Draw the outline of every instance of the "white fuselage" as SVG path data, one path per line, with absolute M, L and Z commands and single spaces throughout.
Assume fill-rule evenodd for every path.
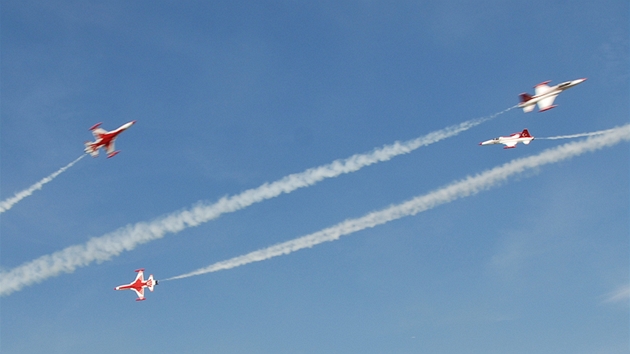
M 519 142 L 528 145 L 535 137 L 531 136 L 528 130 L 525 129 L 521 132 L 512 134 L 509 136 L 502 136 L 479 143 L 479 145 L 487 145 L 500 144 L 504 144 L 506 149 L 514 148 Z
M 514 144 L 515 145 L 518 143 L 529 144 L 533 139 L 534 141 L 534 137 L 499 137 L 497 138 L 488 140 L 480 143 L 480 145 L 486 145 L 501 144 L 510 145 Z

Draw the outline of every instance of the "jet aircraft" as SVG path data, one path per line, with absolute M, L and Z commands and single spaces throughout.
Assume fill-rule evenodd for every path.
M 512 134 L 510 136 L 504 137 L 503 136 L 493 139 L 489 140 L 479 143 L 479 145 L 483 145 L 502 144 L 506 145 L 504 149 L 516 148 L 517 143 L 521 142 L 526 145 L 530 143 L 535 138 L 530 135 L 527 129 L 525 129 L 521 132 Z
M 85 152 L 96 158 L 99 153 L 99 148 L 104 147 L 107 154 L 107 158 L 111 158 L 121 151 L 115 151 L 114 144 L 115 140 L 119 134 L 133 125 L 136 121 L 135 120 L 125 124 L 114 130 L 109 132 L 99 127 L 102 123 L 96 124 L 90 128 L 94 136 L 95 142 L 85 141 Z
M 143 277 L 143 273 L 144 269 L 138 269 L 134 272 L 138 273 L 135 279 L 132 283 L 115 287 L 114 290 L 134 290 L 138 297 L 135 301 L 141 301 L 145 300 L 144 293 L 144 288 L 148 288 L 151 291 L 153 291 L 155 285 L 158 285 L 158 281 L 153 279 L 153 275 L 150 275 L 146 282 Z
M 578 80 L 567 81 L 551 87 L 547 85 L 550 81 L 543 82 L 535 86 L 535 94 L 533 97 L 527 93 L 520 93 L 521 102 L 518 105 L 519 108 L 523 108 L 524 113 L 531 112 L 537 103 L 540 111 L 541 112 L 557 107 L 553 103 L 556 97 L 562 92 L 567 89 L 584 82 L 587 78 L 577 79 Z

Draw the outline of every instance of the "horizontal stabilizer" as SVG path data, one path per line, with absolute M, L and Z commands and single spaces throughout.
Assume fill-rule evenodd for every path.
M 85 153 L 89 154 L 93 157 L 95 158 L 98 157 L 99 153 L 98 149 L 95 149 L 92 143 L 88 141 L 86 141 L 85 144 L 85 150 L 84 148 Z
M 533 111 L 535 107 L 535 104 L 533 104 L 531 105 L 523 106 L 523 111 L 526 113 Z
M 147 280 L 147 282 L 146 284 L 150 291 L 152 292 L 154 290 L 154 286 L 157 285 L 157 281 L 155 280 L 154 279 L 152 273 Z

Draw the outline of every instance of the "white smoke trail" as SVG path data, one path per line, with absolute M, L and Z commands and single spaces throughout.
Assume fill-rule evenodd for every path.
M 31 195 L 37 190 L 42 189 L 43 185 L 51 181 L 56 177 L 71 167 L 86 155 L 82 155 L 75 160 L 64 167 L 63 167 L 47 177 L 36 183 L 27 189 L 17 193 L 12 197 L 0 202 L 0 214 L 12 208 L 13 205 L 17 203 L 21 200 Z
M 550 137 L 537 137 L 534 139 L 539 140 L 552 140 L 567 139 L 585 137 L 598 135 L 605 134 L 611 131 L 613 129 L 607 129 L 609 130 L 604 130 L 586 133 L 576 134 L 570 135 L 566 135 Z
M 0 296 L 7 295 L 24 287 L 64 272 L 71 274 L 76 268 L 86 266 L 93 262 L 103 262 L 123 252 L 132 250 L 139 245 L 164 237 L 166 233 L 177 233 L 187 228 L 196 226 L 214 219 L 225 213 L 234 212 L 259 202 L 305 187 L 311 186 L 322 180 L 357 171 L 362 168 L 380 162 L 387 161 L 396 156 L 404 154 L 453 136 L 492 119 L 516 107 L 514 106 L 490 116 L 474 119 L 430 133 L 424 136 L 405 142 L 397 142 L 365 154 L 357 154 L 345 159 L 336 160 L 329 164 L 309 169 L 303 172 L 290 175 L 272 183 L 266 183 L 259 187 L 247 190 L 235 196 L 225 197 L 210 205 L 199 204 L 188 210 L 173 213 L 150 222 L 141 222 L 121 228 L 111 233 L 90 239 L 86 244 L 71 246 L 50 255 L 46 255 L 5 272 L 0 272 Z
M 190 277 L 216 271 L 230 269 L 250 263 L 266 260 L 277 256 L 284 255 L 325 242 L 338 240 L 342 236 L 389 222 L 407 216 L 414 215 L 460 198 L 466 197 L 488 189 L 504 181 L 509 177 L 527 170 L 556 162 L 591 151 L 614 145 L 625 140 L 630 140 L 630 124 L 610 130 L 605 134 L 579 142 L 570 143 L 546 150 L 535 156 L 517 159 L 476 175 L 451 184 L 422 196 L 419 196 L 401 204 L 391 206 L 385 209 L 370 213 L 360 218 L 347 220 L 336 225 L 308 235 L 227 260 L 216 263 L 189 273 L 162 280 L 164 281 Z

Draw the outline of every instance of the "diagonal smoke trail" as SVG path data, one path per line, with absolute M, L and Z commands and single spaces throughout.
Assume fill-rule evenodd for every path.
M 466 197 L 488 189 L 504 181 L 511 176 L 533 168 L 567 159 L 581 154 L 617 144 L 622 141 L 630 140 L 630 124 L 612 129 L 605 134 L 579 142 L 568 143 L 555 148 L 548 149 L 537 155 L 518 159 L 451 184 L 422 196 L 419 196 L 401 204 L 391 206 L 383 210 L 372 212 L 360 218 L 346 220 L 336 225 L 308 235 L 204 267 L 189 273 L 169 278 L 163 281 L 190 277 L 216 271 L 230 269 L 250 263 L 266 260 L 277 256 L 284 255 L 325 242 L 338 240 L 342 236 L 389 222 L 407 216 L 414 215 L 460 198 Z
M 538 140 L 549 140 L 568 139 L 575 138 L 592 136 L 604 134 L 609 132 L 614 129 L 607 129 L 609 130 L 604 130 L 586 133 L 559 136 L 549 137 L 541 137 L 543 138 L 537 137 L 534 139 Z
M 12 208 L 13 205 L 17 203 L 21 200 L 31 195 L 37 190 L 42 189 L 43 185 L 51 181 L 60 174 L 66 170 L 71 167 L 86 155 L 82 155 L 75 160 L 64 167 L 63 167 L 47 177 L 36 183 L 27 189 L 17 193 L 12 197 L 0 202 L 0 214 Z
M 433 132 L 421 137 L 404 142 L 397 142 L 364 154 L 357 154 L 345 159 L 336 160 L 329 164 L 309 169 L 303 172 L 290 175 L 272 183 L 266 183 L 256 188 L 250 189 L 232 197 L 224 197 L 212 204 L 198 204 L 190 209 L 173 213 L 149 222 L 141 222 L 121 228 L 108 234 L 90 239 L 87 243 L 68 247 L 52 254 L 43 256 L 8 271 L 0 273 L 0 296 L 7 295 L 24 287 L 64 272 L 69 273 L 80 267 L 86 266 L 93 262 L 106 261 L 123 252 L 132 250 L 139 245 L 164 237 L 168 233 L 177 233 L 187 228 L 196 226 L 214 219 L 225 213 L 234 212 L 254 204 L 295 190 L 313 185 L 322 180 L 357 171 L 364 167 L 380 162 L 387 161 L 396 156 L 409 153 L 421 147 L 426 146 L 455 135 L 488 121 L 516 107 L 514 106 L 490 116 L 471 120 Z

